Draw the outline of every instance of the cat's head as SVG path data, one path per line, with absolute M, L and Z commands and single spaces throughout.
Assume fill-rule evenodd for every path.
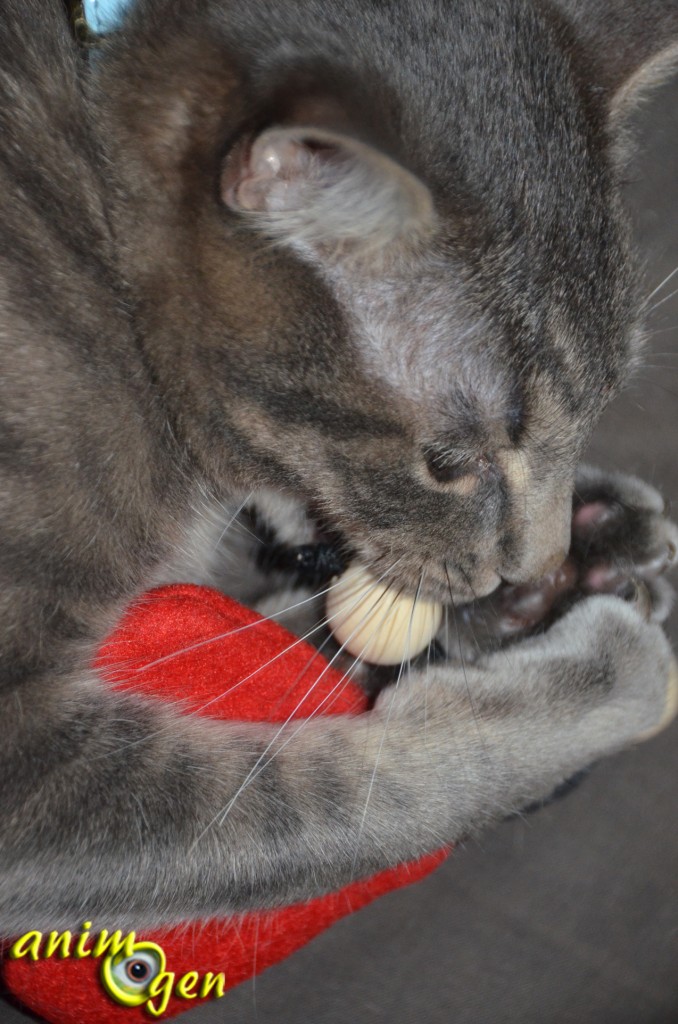
M 668 64 L 668 40 L 678 38 L 675 2 L 483 0 L 368 3 L 363 0 L 253 0 L 248 4 L 151 1 L 140 8 L 99 66 L 126 199 L 118 212 L 128 244 L 128 273 L 147 333 L 145 344 L 182 435 L 212 477 L 291 490 L 341 533 L 376 573 L 438 596 L 462 599 L 492 591 L 500 579 L 532 580 L 562 559 L 569 543 L 573 472 L 599 413 L 627 378 L 640 344 L 639 304 L 619 200 L 617 154 L 622 108 Z

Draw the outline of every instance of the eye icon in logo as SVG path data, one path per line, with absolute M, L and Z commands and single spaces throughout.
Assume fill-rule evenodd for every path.
M 149 985 L 166 969 L 166 959 L 163 949 L 153 942 L 141 941 L 134 944 L 132 955 L 128 955 L 123 951 L 108 957 L 102 962 L 101 973 L 102 983 L 110 996 L 120 1004 L 130 1007 L 141 1005 L 149 999 Z

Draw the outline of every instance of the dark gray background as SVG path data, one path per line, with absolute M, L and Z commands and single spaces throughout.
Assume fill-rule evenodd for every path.
M 455 854 L 433 877 L 407 890 L 394 893 L 332 928 L 289 960 L 226 995 L 179 1018 L 187 1024 L 294 1024 L 300 1020 L 320 1024 L 448 1022 L 463 1024 L 673 1024 L 678 1021 L 678 723 L 655 740 L 602 764 L 573 795 L 528 819 L 511 822 Z M 662 488 L 678 514 L 678 299 L 667 300 L 654 314 L 652 349 L 635 385 L 608 411 L 593 443 L 590 460 L 636 472 Z M 629 198 L 635 212 L 639 245 L 646 257 L 648 294 L 678 263 L 678 80 L 658 94 L 639 119 L 639 155 L 630 168 Z M 17 1024 L 28 1019 L 0 1002 L 1 1024 Z M 678 648 L 678 617 L 675 612 L 668 627 Z M 678 288 L 678 274 L 655 300 Z

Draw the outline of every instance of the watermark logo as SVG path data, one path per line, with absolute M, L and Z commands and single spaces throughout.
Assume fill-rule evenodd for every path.
M 86 957 L 102 958 L 100 977 L 103 988 L 114 1001 L 126 1007 L 143 1006 L 150 1016 L 159 1018 L 166 1010 L 172 995 L 185 1000 L 210 997 L 219 998 L 225 994 L 226 979 L 224 974 L 208 972 L 202 976 L 196 971 L 190 971 L 177 977 L 175 972 L 168 971 L 164 950 L 156 942 L 137 940 L 134 932 L 124 935 L 119 931 L 111 933 L 104 929 L 93 938 L 90 932 L 91 922 L 85 922 L 82 931 L 75 935 L 69 931 L 44 933 L 31 931 L 17 939 L 10 948 L 9 955 L 12 959 L 26 958 L 35 961 L 52 957 L 82 959 Z

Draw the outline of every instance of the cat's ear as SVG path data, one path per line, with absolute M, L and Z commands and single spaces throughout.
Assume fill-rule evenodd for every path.
M 391 158 L 365 143 L 340 133 L 304 127 L 272 127 L 251 138 L 238 142 L 224 162 L 221 181 L 222 199 L 229 208 L 251 216 L 268 234 L 312 245 L 349 242 L 362 249 L 384 248 L 397 240 L 416 241 L 430 233 L 436 221 L 430 191 L 418 178 Z
M 557 0 L 558 5 L 575 26 L 575 30 L 585 44 L 596 75 L 596 85 L 606 93 L 610 115 L 614 121 L 625 118 L 651 89 L 661 84 L 678 66 L 678 0 Z

